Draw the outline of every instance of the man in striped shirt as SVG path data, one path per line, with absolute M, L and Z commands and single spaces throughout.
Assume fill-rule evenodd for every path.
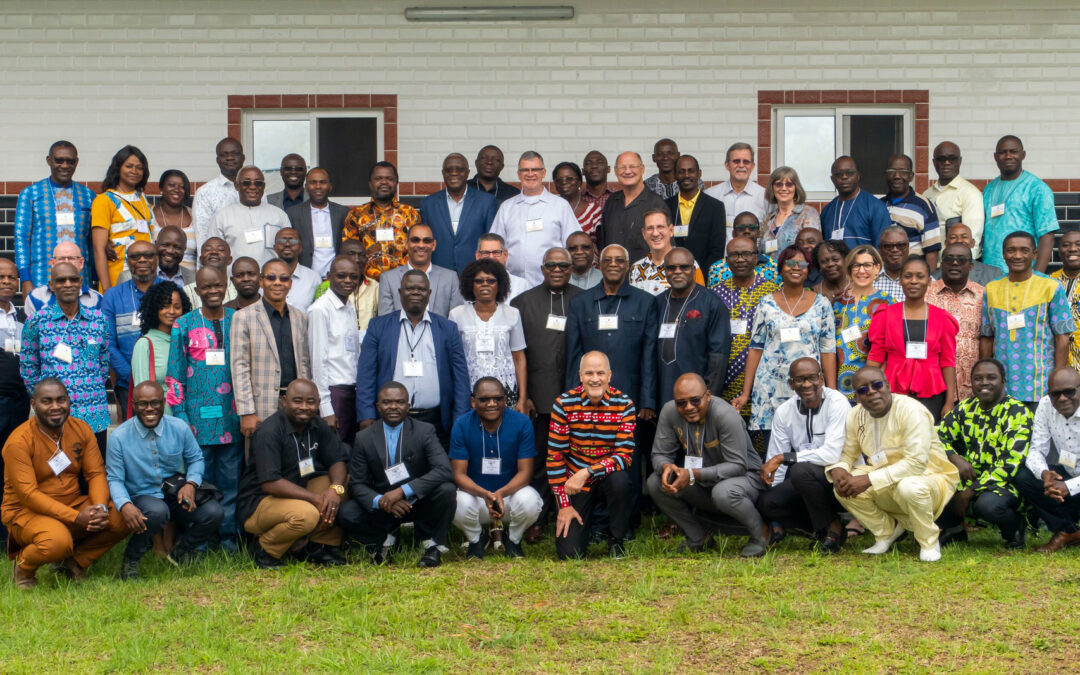
M 610 387 L 611 372 L 609 360 L 603 352 L 593 351 L 582 356 L 579 369 L 582 385 L 558 396 L 552 407 L 548 446 L 547 464 L 548 480 L 559 508 L 556 526 L 556 551 L 560 560 L 583 557 L 587 549 L 591 518 L 598 501 L 605 500 L 610 514 L 610 556 L 618 558 L 625 557 L 625 543 L 632 507 L 632 486 L 629 471 L 634 450 L 635 409 L 633 401 L 623 393 Z

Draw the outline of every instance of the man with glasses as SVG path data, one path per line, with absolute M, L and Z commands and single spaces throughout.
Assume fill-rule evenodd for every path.
M 979 346 L 984 288 L 969 278 L 973 263 L 971 249 L 964 244 L 956 243 L 946 245 L 941 262 L 941 278 L 932 281 L 926 295 L 926 302 L 946 310 L 957 320 L 959 327 L 956 337 L 955 364 L 958 400 L 962 401 L 972 395 L 971 369 L 979 359 Z
M 761 227 L 758 217 L 750 212 L 742 212 L 735 217 L 733 227 L 734 237 L 750 238 L 755 244 L 755 250 L 758 250 L 753 268 L 756 275 L 768 281 L 781 282 L 773 257 L 760 252 L 761 241 Z M 708 271 L 707 284 L 709 288 L 715 289 L 732 278 L 732 271 L 726 258 L 719 260 L 712 264 Z
M 649 254 L 631 265 L 629 278 L 632 285 L 654 296 L 662 294 L 669 286 L 665 264 L 665 257 L 673 248 L 674 227 L 668 211 L 655 209 L 646 212 L 643 218 L 642 235 L 649 248 Z M 704 279 L 701 271 L 695 260 L 693 267 L 693 278 L 695 282 L 704 285 Z
M 72 180 L 79 160 L 76 148 L 70 141 L 60 140 L 51 144 L 46 160 L 50 170 L 50 176 L 21 190 L 16 204 L 14 234 L 15 261 L 22 281 L 21 290 L 25 298 L 35 289 L 46 287 L 49 279 L 50 253 L 55 258 L 55 249 L 61 243 L 67 242 L 75 245 L 80 258 L 90 257 L 89 241 L 90 237 L 91 205 L 95 197 L 94 191 Z M 80 264 L 79 268 L 86 286 L 91 282 L 90 270 Z
M 488 258 L 494 259 L 506 267 L 509 258 L 506 241 L 498 233 L 488 232 L 479 237 L 475 254 L 475 259 Z M 508 271 L 510 286 L 505 302 L 508 303 L 516 297 L 532 287 L 525 279 Z
M 881 232 L 879 242 L 877 246 L 882 258 L 882 269 L 874 282 L 875 288 L 888 294 L 897 302 L 903 302 L 906 298 L 900 278 L 903 266 L 909 255 L 910 240 L 907 231 L 900 226 L 890 225 Z
M 727 402 L 711 395 L 704 380 L 694 372 L 679 377 L 674 386 L 674 398 L 662 407 L 652 450 L 653 472 L 648 481 L 649 493 L 659 509 L 682 529 L 686 537 L 679 547 L 679 552 L 699 552 L 714 548 L 714 542 L 708 530 L 714 528 L 708 516 L 719 516 L 733 520 L 748 531 L 749 540 L 739 554 L 745 558 L 763 557 L 767 550 L 763 521 L 754 504 L 764 487 L 759 474 L 762 459 L 753 448 L 738 413 Z M 681 466 L 676 463 L 679 455 L 683 455 Z
M 408 260 L 406 264 L 382 273 L 379 280 L 379 302 L 378 315 L 401 311 L 399 291 L 402 277 L 408 270 L 415 269 L 427 273 L 431 290 L 428 310 L 446 318 L 449 314 L 450 310 L 464 303 L 461 297 L 457 273 L 433 263 L 433 255 L 437 248 L 437 242 L 429 225 L 420 223 L 410 228 L 407 242 Z
M 858 405 L 847 415 L 845 439 L 840 459 L 825 470 L 842 506 L 875 536 L 875 544 L 864 550 L 865 554 L 878 555 L 886 553 L 906 530 L 912 532 L 920 547 L 920 560 L 926 562 L 940 561 L 939 528 L 935 522 L 955 492 L 960 473 L 949 460 L 935 431 L 931 413 L 914 399 L 891 392 L 882 370 L 871 365 L 857 370 L 852 383 Z M 868 464 L 854 466 L 860 456 L 867 458 Z
M 1044 553 L 1051 553 L 1080 544 L 1080 530 L 1077 523 L 1080 516 L 1080 427 L 1080 375 L 1070 367 L 1056 369 L 1050 376 L 1048 392 L 1040 401 L 1035 413 L 1031 435 L 1031 445 L 1026 458 L 1026 468 L 1021 468 L 1016 477 L 1016 485 L 1021 496 L 1054 534 L 1048 542 L 1035 550 Z M 1051 444 L 1057 450 L 1057 462 L 1050 465 Z
M 280 164 L 279 173 L 284 187 L 282 191 L 268 195 L 266 199 L 267 203 L 273 205 L 286 212 L 291 208 L 301 204 L 309 198 L 304 188 L 306 176 L 308 172 L 306 162 L 303 157 L 295 153 L 290 153 L 283 157 Z
M 443 160 L 442 173 L 445 189 L 423 198 L 419 206 L 420 221 L 430 227 L 435 241 L 442 242 L 442 248 L 432 248 L 431 263 L 457 273 L 473 260 L 479 236 L 489 230 L 497 210 L 495 197 L 475 187 L 469 190 L 469 164 L 466 158 L 458 153 L 451 153 Z
M 588 289 L 600 284 L 602 276 L 598 268 L 593 265 L 597 257 L 595 245 L 589 234 L 582 232 L 576 232 L 567 239 L 566 248 L 571 257 L 572 266 L 569 284 L 581 289 Z
M 827 240 L 844 240 L 852 250 L 858 245 L 867 244 L 877 246 L 883 231 L 890 226 L 891 219 L 883 203 L 859 187 L 860 173 L 853 158 L 845 155 L 836 159 L 831 168 L 831 178 L 838 195 L 820 212 L 823 237 Z
M 976 259 L 980 256 L 984 222 L 983 196 L 979 189 L 960 175 L 960 167 L 963 159 L 959 148 L 954 142 L 944 141 L 936 146 L 933 151 L 932 160 L 938 179 L 924 193 L 924 197 L 932 201 L 936 207 L 939 220 L 943 225 L 942 236 L 947 236 L 955 224 L 964 223 L 969 227 L 973 243 L 969 244 Z
M 195 283 L 195 270 L 181 265 L 187 246 L 187 236 L 182 229 L 174 225 L 159 228 L 154 244 L 157 255 L 156 281 L 171 281 L 179 288 L 183 290 Z M 121 283 L 131 278 L 130 270 L 124 270 L 117 279 L 117 283 Z
M 1080 280 L 1080 231 L 1073 230 L 1066 232 L 1062 235 L 1058 245 L 1059 259 L 1062 265 L 1061 269 L 1051 273 L 1050 277 L 1059 281 L 1063 288 L 1074 320 L 1080 328 Z M 1080 330 L 1073 333 L 1069 349 L 1069 365 L 1080 372 Z
M 27 321 L 42 309 L 52 306 L 56 301 L 56 297 L 52 292 L 48 283 L 36 287 L 28 294 L 24 293 L 24 304 L 23 308 Z M 85 260 L 79 247 L 75 242 L 65 241 L 56 245 L 49 261 L 49 269 L 60 263 L 73 264 L 82 275 Z M 102 298 L 101 294 L 87 285 L 84 281 L 79 299 L 80 304 L 89 309 L 95 309 L 99 308 Z
M 1034 269 L 1043 274 L 1051 261 L 1056 231 L 1060 229 L 1056 213 L 1054 194 L 1047 184 L 1023 168 L 1026 152 L 1020 139 L 1012 135 L 1005 135 L 996 143 L 994 158 L 1000 174 L 987 185 L 983 193 L 984 210 L 987 220 L 985 225 L 983 259 L 987 263 L 1003 268 L 1002 245 L 1005 238 L 1015 231 L 1025 232 L 1037 240 Z
M 287 299 L 288 303 L 305 312 L 310 306 L 314 300 L 316 289 L 321 282 L 321 277 L 310 268 L 299 263 L 302 252 L 302 246 L 299 232 L 290 226 L 279 230 L 274 237 L 274 253 L 289 266 L 292 279 L 292 284 Z
M 945 246 L 956 243 L 963 244 L 974 252 L 976 243 L 973 238 L 971 229 L 965 224 L 961 222 L 957 222 L 950 225 L 945 236 Z M 990 282 L 1003 276 L 1004 272 L 1000 269 L 977 260 L 973 260 L 972 267 L 969 277 L 972 281 L 984 287 Z M 935 270 L 932 275 L 935 280 L 941 278 L 941 269 L 939 265 L 939 269 Z
M 140 307 L 144 294 L 157 281 L 156 276 L 158 265 L 156 247 L 148 241 L 137 241 L 128 246 L 126 260 L 132 278 L 108 289 L 103 296 L 101 308 L 108 325 L 109 364 L 115 376 L 114 385 L 119 421 L 125 420 L 128 398 L 132 355 L 135 344 L 142 335 Z
M 1017 231 L 1007 236 L 1002 244 L 1002 252 L 1008 268 L 1008 276 L 992 282 L 987 286 L 983 301 L 980 334 L 980 358 L 993 357 L 1007 365 L 1006 390 L 1013 397 L 1025 403 L 1034 410 L 1046 392 L 1048 375 L 1055 369 L 1067 366 L 1072 335 L 1077 329 L 1064 289 L 1057 281 L 1041 274 L 1034 274 L 1032 266 L 1036 256 L 1036 239 L 1028 232 Z
M 275 257 L 273 249 L 276 234 L 280 229 L 292 227 L 288 217 L 282 209 L 264 202 L 265 181 L 262 171 L 252 165 L 241 169 L 236 175 L 235 188 L 238 198 L 218 207 L 206 225 L 199 243 L 211 237 L 219 237 L 225 241 L 235 257 L 251 257 L 261 265 Z M 201 194 L 204 188 L 200 188 L 195 200 Z M 196 226 L 201 227 L 197 214 Z
M 911 158 L 905 155 L 895 155 L 889 158 L 885 174 L 887 185 L 887 192 L 881 201 L 886 205 L 892 224 L 903 228 L 909 237 L 909 254 L 923 255 L 932 270 L 937 267 L 943 234 L 939 226 L 938 215 L 932 203 L 926 198 L 916 193 L 911 185 L 915 175 Z
M 396 167 L 389 161 L 379 161 L 372 167 L 369 176 L 370 201 L 351 210 L 345 220 L 342 235 L 345 240 L 354 239 L 360 240 L 364 245 L 367 264 L 363 274 L 376 281 L 382 272 L 402 265 L 407 261 L 406 240 L 409 229 L 420 222 L 420 213 L 413 207 L 397 200 L 398 174 Z
M 612 244 L 620 245 L 626 250 L 631 261 L 637 260 L 648 254 L 648 248 L 641 234 L 645 212 L 656 209 L 668 210 L 662 197 L 645 187 L 643 180 L 644 164 L 639 153 L 628 151 L 620 154 L 616 161 L 615 171 L 621 190 L 610 197 L 605 204 L 600 225 L 595 229 L 597 246 L 603 249 Z
M 225 206 L 238 203 L 240 199 L 239 187 L 235 183 L 239 172 L 244 165 L 245 157 L 241 142 L 232 138 L 224 138 L 216 145 L 216 163 L 221 174 L 200 187 L 196 192 L 193 200 L 192 217 L 197 246 L 200 251 L 203 243 L 212 236 L 209 232 L 214 215 Z M 238 252 L 237 257 L 247 254 Z M 267 247 L 273 242 L 267 242 Z M 233 251 L 238 251 L 234 246 Z
M 507 200 L 500 206 L 490 229 L 491 233 L 501 235 L 506 243 L 509 261 L 505 263 L 507 270 L 525 279 L 528 289 L 542 282 L 540 266 L 543 255 L 550 247 L 563 245 L 569 235 L 581 229 L 573 209 L 565 199 L 551 193 L 544 187 L 543 180 L 546 174 L 543 159 L 536 151 L 526 151 L 518 161 L 518 176 L 521 183 L 521 193 Z
M 744 212 L 753 213 L 759 221 L 764 218 L 766 209 L 765 190 L 761 185 L 752 180 L 755 166 L 754 151 L 752 146 L 743 142 L 738 142 L 731 145 L 727 151 L 724 165 L 729 174 L 729 180 L 707 189 L 705 193 L 724 203 L 726 218 L 728 219 L 726 237 L 729 241 L 734 235 L 734 217 Z
M 825 468 L 839 461 L 845 439 L 846 419 L 852 409 L 845 396 L 837 390 L 825 386 L 822 368 L 815 358 L 799 358 L 790 365 L 788 383 L 795 395 L 780 405 L 774 415 L 766 460 L 761 469 L 761 477 L 768 489 L 762 493 L 756 504 L 767 521 L 780 524 L 785 530 L 796 529 L 809 534 L 814 542 L 814 550 L 826 555 L 839 552 L 845 541 L 845 531 L 839 517 L 841 507 L 825 474 Z
M 563 391 L 567 365 L 567 317 L 571 301 L 583 291 L 569 283 L 571 275 L 571 256 L 565 248 L 553 247 L 545 253 L 542 269 L 545 282 L 516 297 L 510 304 L 519 311 L 526 344 L 525 350 L 528 388 L 526 411 L 532 419 L 536 448 L 546 448 L 552 406 L 556 397 Z M 526 529 L 525 540 L 533 544 L 540 538 L 542 529 L 553 505 L 552 495 L 547 487 L 546 468 L 538 461 L 532 480 L 532 487 L 544 498 L 544 507 L 538 516 L 537 524 Z M 578 237 L 589 240 L 585 233 L 577 233 L 570 238 Z

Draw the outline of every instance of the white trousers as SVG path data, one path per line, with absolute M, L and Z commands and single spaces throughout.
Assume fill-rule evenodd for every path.
M 525 486 L 513 494 L 503 498 L 505 514 L 502 520 L 508 532 L 509 540 L 519 544 L 526 529 L 537 520 L 543 507 L 543 500 L 537 491 L 530 486 Z M 492 521 L 484 499 L 470 494 L 460 489 L 456 491 L 457 503 L 453 525 L 462 531 L 471 544 L 479 540 L 484 525 L 490 525 Z

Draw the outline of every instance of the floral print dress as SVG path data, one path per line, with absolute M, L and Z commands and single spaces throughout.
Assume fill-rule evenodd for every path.
M 857 299 L 848 293 L 838 294 L 833 306 L 837 347 L 837 389 L 851 401 L 855 400 L 852 381 L 855 374 L 859 369 L 866 365 L 870 348 L 869 339 L 869 326 L 873 315 L 895 301 L 887 292 L 875 289 L 870 295 Z M 852 329 L 857 329 L 860 334 L 856 337 Z
M 229 333 L 235 310 L 225 307 L 223 318 L 216 324 L 203 316 L 201 310 L 194 310 L 179 318 L 173 326 L 171 347 L 165 383 L 166 401 L 172 408 L 173 415 L 187 422 L 192 429 L 200 446 L 223 445 L 236 442 L 240 439 L 239 420 L 236 410 L 231 379 Z

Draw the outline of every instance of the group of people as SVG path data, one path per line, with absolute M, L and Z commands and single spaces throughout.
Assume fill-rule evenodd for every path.
M 49 177 L 23 190 L 16 208 L 16 261 L 0 260 L 0 309 L 4 491 L 1 513 L 17 587 L 33 587 L 38 567 L 52 562 L 73 578 L 128 535 L 120 576 L 137 579 L 140 561 L 151 548 L 180 566 L 210 547 L 247 548 L 258 567 L 275 568 L 294 558 L 325 565 L 344 564 L 343 543 L 356 542 L 378 564 L 391 559 L 404 524 L 411 524 L 426 568 L 440 565 L 454 524 L 470 559 L 494 550 L 520 558 L 553 517 L 557 556 L 580 558 L 597 538 L 621 558 L 644 513 L 653 507 L 670 520 L 658 536 L 686 535 L 679 550 L 706 551 L 715 532 L 746 534 L 743 557 L 759 557 L 788 532 L 806 535 L 823 554 L 868 530 L 876 540 L 865 553 L 882 553 L 909 530 L 927 561 L 938 560 L 941 543 L 966 538 L 965 518 L 997 525 L 1007 546 L 1024 548 L 1030 513 L 1054 533 L 1043 552 L 1080 543 L 1080 471 L 1073 418 L 1079 403 L 1080 232 L 1065 233 L 1058 244 L 1062 269 L 1046 276 L 1058 227 L 1048 186 L 1023 169 L 1023 144 L 1006 135 L 993 154 L 1002 174 L 981 191 L 959 175 L 960 149 L 944 141 L 932 153 L 938 179 L 924 196 L 914 192 L 911 158 L 891 157 L 884 170 L 889 190 L 880 200 L 862 190 L 854 159 L 840 156 L 831 167 L 837 196 L 818 214 L 792 168 L 776 168 L 764 188 L 753 181 L 754 149 L 738 142 L 726 152 L 727 181 L 705 190 L 699 163 L 667 138 L 655 144 L 652 177 L 636 151 L 618 154 L 610 187 L 608 159 L 598 150 L 554 168 L 550 193 L 543 156 L 528 150 L 517 161 L 518 188 L 502 181 L 503 153 L 492 145 L 479 150 L 472 178 L 467 157 L 454 152 L 442 162 L 444 188 L 412 207 L 397 200 L 397 168 L 384 160 L 370 170 L 370 202 L 352 209 L 333 202 L 330 174 L 292 153 L 281 160 L 282 192 L 266 195 L 266 179 L 231 138 L 216 145 L 220 175 L 194 192 L 182 171 L 165 171 L 156 205 L 147 199 L 148 159 L 132 145 L 116 153 L 97 196 L 72 179 L 79 159 L 72 143 L 58 140 L 48 151 Z

